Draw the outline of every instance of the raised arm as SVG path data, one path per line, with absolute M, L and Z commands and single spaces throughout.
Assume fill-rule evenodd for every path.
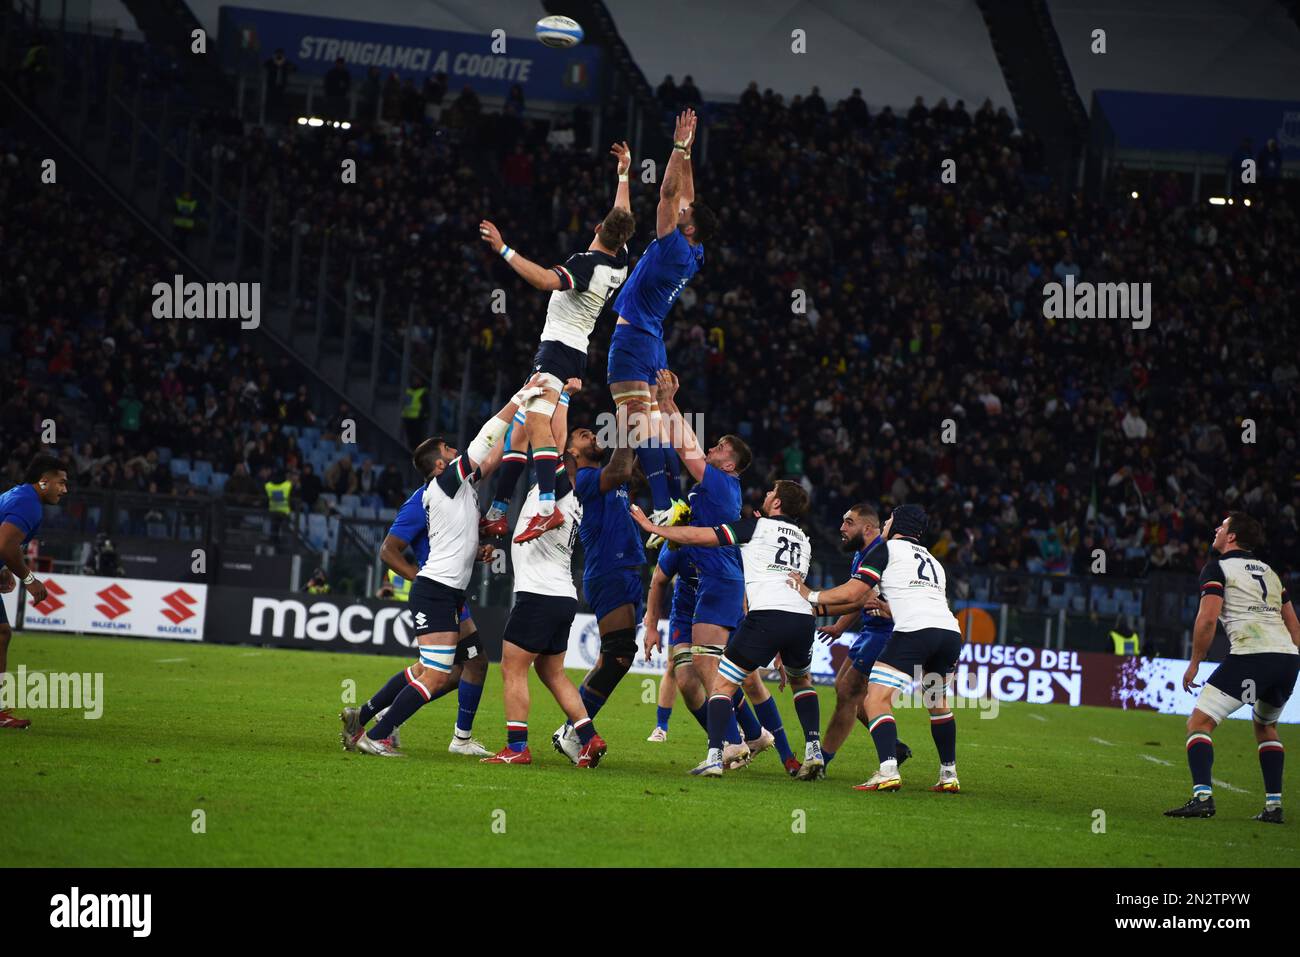
M 495 416 L 489 419 L 459 458 L 464 459 L 469 468 L 461 468 L 463 478 L 467 476 L 477 467 L 484 477 L 491 474 L 500 462 L 504 449 L 503 439 L 519 407 L 528 399 L 545 391 L 541 376 L 537 373 L 506 404 Z
M 627 440 L 628 432 L 628 421 L 631 416 L 643 416 L 648 410 L 648 404 L 641 401 L 631 401 L 619 406 L 616 411 L 618 444 L 609 463 L 600 471 L 600 492 L 606 493 L 626 484 L 631 478 L 635 460 L 635 454 L 631 443 Z
M 660 370 L 657 377 L 658 401 L 661 413 L 660 424 L 660 440 L 674 447 L 694 482 L 702 481 L 706 465 L 704 453 L 697 437 L 675 403 L 675 395 L 679 387 L 677 376 L 669 370 Z
M 526 258 L 516 250 L 506 246 L 496 226 L 488 220 L 482 220 L 479 228 L 481 239 L 489 245 L 495 253 L 503 256 L 514 271 L 535 288 L 546 291 L 554 291 L 560 289 L 563 285 L 560 275 L 552 268 L 543 267 Z
M 808 600 L 818 614 L 829 614 L 834 607 L 847 606 L 861 607 L 875 593 L 876 589 L 855 578 L 835 587 L 818 591 L 811 590 L 796 571 L 789 575 L 789 585 L 799 592 L 801 596 Z
M 617 158 L 617 181 L 616 196 L 614 206 L 631 212 L 630 198 L 629 172 L 631 161 L 631 154 L 627 142 L 613 144 L 609 152 Z
M 639 507 L 634 504 L 629 508 L 633 519 L 643 531 L 661 536 L 668 541 L 683 545 L 710 547 L 718 547 L 720 543 L 714 528 L 685 526 L 660 526 L 653 524 Z
M 674 145 L 663 176 L 656 216 L 656 236 L 663 239 L 675 230 L 681 208 L 680 203 L 684 182 L 683 168 L 694 126 L 694 112 L 688 109 L 677 117 L 674 134 Z

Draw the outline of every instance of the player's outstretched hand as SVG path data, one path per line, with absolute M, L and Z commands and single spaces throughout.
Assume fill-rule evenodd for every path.
M 841 636 L 842 632 L 837 623 L 817 629 L 816 639 L 826 644 L 831 644 Z
M 631 516 L 636 523 L 643 531 L 652 532 L 656 531 L 656 526 L 651 522 L 638 505 L 632 504 L 629 509 Z
M 563 390 L 566 394 L 573 395 L 578 393 L 583 388 L 582 380 L 575 377 L 567 380 Z
M 492 249 L 494 253 L 499 253 L 504 246 L 504 242 L 498 229 L 493 223 L 487 220 L 480 221 L 479 230 L 480 236 Z
M 672 401 L 680 386 L 679 378 L 671 371 L 667 369 L 662 369 L 657 372 L 656 382 L 658 397 L 662 401 Z
M 618 163 L 617 168 L 618 175 L 624 175 L 628 172 L 631 162 L 631 153 L 628 145 L 625 141 L 621 143 L 615 143 L 611 146 L 610 153 L 617 158 Z
M 792 570 L 788 576 L 787 583 L 789 587 L 799 592 L 801 596 L 806 599 L 811 589 L 808 588 L 801 574 Z
M 676 119 L 674 134 L 674 144 L 683 144 L 688 150 L 694 137 L 697 119 L 694 109 L 686 108 Z

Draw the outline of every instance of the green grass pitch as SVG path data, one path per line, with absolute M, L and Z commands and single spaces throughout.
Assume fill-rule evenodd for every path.
M 28 635 L 14 637 L 10 667 L 104 673 L 104 715 L 96 721 L 71 711 L 26 710 L 34 725 L 26 732 L 0 731 L 0 834 L 7 864 L 19 866 L 511 866 L 872 866 L 1286 866 L 1300 859 L 1300 819 L 1278 828 L 1249 820 L 1264 804 L 1255 745 L 1247 722 L 1231 721 L 1216 734 L 1216 819 L 1182 821 L 1160 815 L 1189 796 L 1182 717 L 1084 707 L 1009 705 L 990 721 L 973 709 L 957 710 L 960 796 L 929 793 L 938 765 L 923 711 L 900 710 L 899 731 L 918 756 L 903 768 L 904 788 L 893 795 L 854 792 L 876 762 L 868 734 L 858 726 L 821 783 L 789 780 L 773 751 L 720 780 L 696 780 L 686 773 L 704 754 L 703 734 L 678 704 L 666 744 L 648 744 L 656 706 L 642 702 L 644 677 L 629 674 L 596 721 L 611 750 L 596 771 L 579 771 L 552 750 L 549 738 L 562 715 L 534 677 L 531 767 L 489 766 L 446 752 L 455 713 L 454 694 L 423 708 L 402 731 L 407 760 L 385 760 L 345 753 L 338 742 L 341 682 L 353 678 L 362 701 L 403 663 L 399 658 L 137 640 Z M 492 666 L 474 732 L 493 750 L 505 742 L 499 671 Z M 803 753 L 789 689 L 777 697 L 792 743 Z M 1300 742 L 1300 729 L 1284 725 L 1281 738 L 1293 751 Z M 833 704 L 833 689 L 821 688 L 823 724 Z M 195 810 L 204 811 L 206 831 L 194 834 Z

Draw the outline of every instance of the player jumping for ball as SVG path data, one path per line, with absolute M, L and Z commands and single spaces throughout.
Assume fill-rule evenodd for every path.
M 628 171 L 632 157 L 626 143 L 616 144 L 609 151 L 616 157 L 618 182 L 614 207 L 595 229 L 595 235 L 587 251 L 571 255 L 564 264 L 544 269 L 505 244 L 496 225 L 486 220 L 480 223 L 480 237 L 510 264 L 511 268 L 535 288 L 551 292 L 539 347 L 531 371 L 542 376 L 546 391 L 526 404 L 526 426 L 538 479 L 538 509 L 531 522 L 513 539 L 522 544 L 564 524 L 564 517 L 555 511 L 555 476 L 559 455 L 549 424 L 566 381 L 584 378 L 589 338 L 603 307 L 628 276 L 628 253 L 626 245 L 635 227 L 630 207 Z M 506 452 L 497 480 L 496 495 L 481 528 L 488 535 L 505 535 L 511 495 L 528 462 L 525 451 L 516 449 Z
M 668 366 L 664 341 L 664 323 L 678 295 L 699 270 L 704 256 L 704 244 L 716 230 L 717 218 L 711 210 L 695 200 L 690 152 L 697 122 L 695 113 L 687 108 L 676 120 L 673 149 L 664 172 L 656 216 L 656 238 L 650 242 L 615 300 L 616 323 L 609 348 L 607 377 L 616 406 L 635 400 L 649 404 L 648 418 L 634 417 L 631 423 L 637 441 L 636 454 L 650 488 L 653 507 L 652 521 L 662 526 L 683 522 L 688 506 L 672 495 L 665 451 L 659 438 L 656 374 Z

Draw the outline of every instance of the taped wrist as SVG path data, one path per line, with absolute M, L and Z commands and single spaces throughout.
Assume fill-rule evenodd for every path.
M 484 461 L 496 443 L 502 439 L 511 423 L 494 416 L 485 423 L 477 435 L 470 443 L 467 452 L 472 462 L 476 464 Z

